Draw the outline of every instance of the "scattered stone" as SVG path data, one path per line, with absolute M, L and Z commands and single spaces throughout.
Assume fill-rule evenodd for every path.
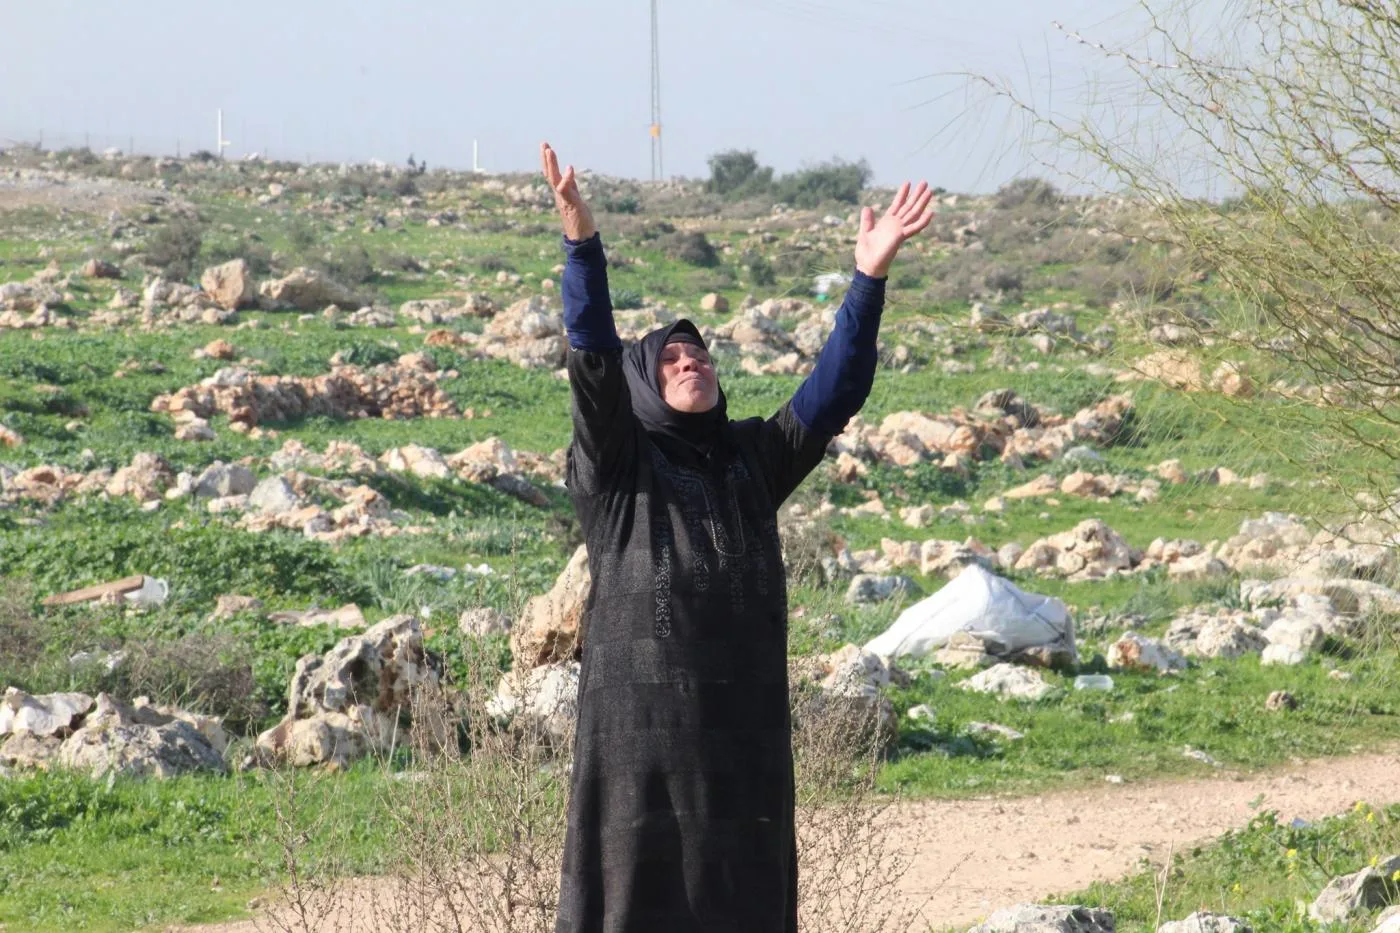
M 892 703 L 882 693 L 898 675 L 889 661 L 857 645 L 849 644 L 835 652 L 815 658 L 791 683 L 795 691 L 808 679 L 818 680 L 816 695 L 795 700 L 794 718 L 799 720 L 804 716 L 838 716 L 843 724 L 854 732 L 864 733 L 871 729 L 887 743 L 892 743 L 897 737 L 897 721 Z
M 1333 879 L 1308 908 L 1309 917 L 1322 923 L 1347 922 L 1356 918 L 1358 914 L 1390 905 L 1398 888 L 1391 878 L 1393 874 L 1400 871 L 1400 855 L 1394 855 L 1378 861 L 1375 866 Z
M 1024 734 L 1012 728 L 999 724 L 973 721 L 966 724 L 965 730 L 968 734 L 977 735 L 994 735 L 1009 741 L 1016 741 L 1024 739 Z
M 203 358 L 229 361 L 236 358 L 237 352 L 233 345 L 222 339 L 216 339 L 202 348 L 196 350 L 194 354 L 195 358 Z
M 245 259 L 238 258 L 217 266 L 206 268 L 201 277 L 201 287 L 220 307 L 232 311 L 255 304 L 257 293 L 250 268 Z
M 273 476 L 260 481 L 249 495 L 248 505 L 252 509 L 265 513 L 283 513 L 297 508 L 301 505 L 301 501 L 290 483 L 283 476 Z
M 1195 760 L 1212 767 L 1219 768 L 1223 767 L 1222 763 L 1217 760 L 1207 753 L 1203 751 L 1195 749 L 1190 746 L 1185 746 L 1183 750 L 1183 757 L 1189 758 Z
M 1129 546 L 1121 536 L 1099 519 L 1088 519 L 1071 530 L 1034 542 L 1017 561 L 1015 568 L 1024 571 L 1056 573 L 1072 580 L 1096 579 L 1132 570 L 1143 555 Z
M 1118 669 L 1151 672 L 1162 674 L 1185 670 L 1187 666 L 1187 660 L 1160 640 L 1129 632 L 1120 637 L 1108 650 L 1107 661 L 1109 666 Z
M 488 357 L 507 360 L 524 368 L 541 368 L 556 370 L 564 366 L 567 348 L 561 312 L 550 309 L 548 299 L 542 296 L 534 296 L 518 302 L 496 315 L 485 327 L 478 346 L 479 350 Z
M 1109 911 L 1079 906 L 1066 906 L 1019 905 L 996 912 L 983 923 L 969 929 L 968 933 L 1115 933 L 1115 920 L 1113 914 Z
M 225 594 L 218 597 L 212 616 L 216 619 L 225 619 L 244 613 L 254 613 L 260 611 L 263 607 L 262 601 L 254 597 L 232 594 Z
M 409 445 L 404 447 L 388 449 L 378 460 L 388 469 L 395 472 L 406 472 L 418 477 L 439 479 L 451 476 L 453 471 L 447 460 L 435 449 L 422 447 L 418 445 Z
M 116 279 L 121 277 L 121 271 L 119 267 L 108 261 L 96 258 L 92 258 L 85 262 L 79 271 L 80 275 L 86 278 Z
M 510 632 L 511 627 L 510 618 L 497 610 L 487 607 L 464 610 L 459 619 L 458 627 L 461 634 L 478 637 Z
M 700 300 L 700 310 L 708 312 L 718 312 L 722 313 L 729 311 L 729 302 L 727 298 L 716 293 L 708 293 Z
M 103 694 L 98 695 L 93 712 L 87 715 L 82 726 L 63 742 L 54 760 L 63 767 L 86 771 L 96 778 L 113 773 L 126 777 L 148 777 L 166 779 L 193 772 L 223 773 L 226 769 L 221 753 L 200 728 L 198 723 L 222 738 L 223 746 L 227 746 L 227 738 L 217 720 L 185 713 L 180 714 L 147 705 L 126 706 Z
M 268 617 L 271 621 L 296 625 L 300 627 L 326 626 L 335 629 L 365 628 L 366 621 L 361 610 L 354 604 L 346 604 L 334 610 L 314 609 L 299 611 L 281 611 L 272 613 Z
M 365 303 L 349 289 L 316 270 L 299 267 L 281 279 L 265 281 L 257 289 L 263 305 L 267 310 L 315 310 L 334 305 L 344 310 L 358 309 Z
M 1195 651 L 1203 657 L 1214 658 L 1235 658 L 1248 654 L 1262 652 L 1267 643 L 1264 633 L 1256 627 L 1235 621 L 1218 619 L 1205 623 L 1196 640 Z
M 1254 928 L 1241 920 L 1215 913 L 1197 912 L 1183 920 L 1174 920 L 1156 928 L 1156 933 L 1254 933 Z
M 283 762 L 296 766 L 323 765 L 340 769 L 363 755 L 386 751 L 395 740 L 404 741 L 402 725 L 409 719 L 415 695 L 437 687 L 437 676 L 428 665 L 418 617 L 400 614 L 383 620 L 360 635 L 347 636 L 323 656 L 307 655 L 298 660 L 289 689 L 288 711 L 282 722 L 258 737 L 255 754 L 247 764 L 255 766 Z
M 898 466 L 909 466 L 921 462 L 945 463 L 950 456 L 968 462 L 998 455 L 1003 462 L 1019 465 L 1029 459 L 1056 460 L 1067 448 L 1089 442 L 1107 446 L 1115 439 L 1133 405 L 1129 396 L 1115 396 L 1075 414 L 1072 418 L 1041 413 L 1013 396 L 1001 399 L 1009 410 L 994 408 L 973 412 L 958 410 L 946 415 L 932 416 L 917 412 L 896 412 L 886 417 L 877 428 L 857 417 L 850 420 L 844 432 L 833 443 L 834 452 L 846 451 L 865 460 L 882 460 Z
M 157 453 L 141 452 L 135 455 L 130 464 L 117 470 L 105 486 L 107 496 L 116 497 L 130 496 L 141 502 L 160 499 L 165 490 L 174 482 L 175 476 L 168 462 Z
M 848 604 L 858 604 L 880 602 L 893 598 L 900 598 L 917 592 L 917 587 L 910 578 L 900 575 L 881 575 L 862 573 L 855 576 L 851 581 L 846 592 L 845 599 Z
M 525 670 L 557 662 L 573 660 L 581 651 L 583 633 L 579 628 L 586 599 L 591 586 L 591 577 L 585 545 L 580 544 L 548 593 L 533 597 L 526 605 L 521 617 L 511 630 L 511 647 L 516 666 Z
M 1377 925 L 1370 933 L 1400 933 L 1400 905 L 1388 908 L 1376 917 Z
M 194 493 L 195 497 L 216 498 L 251 494 L 257 486 L 256 475 L 245 466 L 217 461 L 202 472 L 195 482 Z
M 82 693 L 60 693 L 40 695 L 31 695 L 14 687 L 8 687 L 0 701 L 0 736 L 25 733 L 40 737 L 66 736 L 76 729 L 93 706 L 93 698 Z
M 174 435 L 175 439 L 181 441 L 212 441 L 216 439 L 216 435 L 207 420 L 198 417 L 189 419 L 178 426 Z
M 1042 474 L 1029 482 L 1018 487 L 1013 488 L 1002 493 L 1003 498 L 1015 500 L 1053 495 L 1059 490 L 1059 484 L 1054 477 L 1047 474 Z
M 577 717 L 580 664 L 574 660 L 548 663 L 528 670 L 514 668 L 500 680 L 496 694 L 486 705 L 487 712 L 501 724 L 520 732 L 549 740 L 555 748 L 567 748 Z
M 906 714 L 911 720 L 918 721 L 934 720 L 935 716 L 935 712 L 932 708 L 925 704 L 919 704 L 909 708 Z
M 959 688 L 976 692 L 993 694 L 1006 699 L 1039 700 L 1054 692 L 1055 688 L 1044 680 L 1037 671 L 1009 663 L 999 663 L 958 684 Z
M 986 643 L 970 633 L 959 631 L 949 636 L 946 645 L 934 652 L 934 661 L 942 667 L 952 669 L 979 669 L 989 667 L 997 662 L 997 658 L 989 651 Z
M 150 406 L 152 412 L 168 413 L 178 421 L 183 418 L 207 419 L 218 413 L 225 413 L 231 422 L 252 427 L 265 422 L 292 421 L 311 416 L 321 416 L 339 420 L 373 417 L 392 419 L 423 417 L 456 417 L 461 413 L 437 383 L 446 375 L 397 364 L 381 364 L 365 371 L 353 366 L 334 366 L 331 373 L 315 377 L 259 376 L 242 367 L 225 367 L 195 386 L 187 386 L 172 394 L 155 397 Z
M 0 447 L 15 448 L 22 446 L 25 442 L 24 437 L 17 432 L 0 423 Z
M 1266 700 L 1265 709 L 1271 711 L 1294 710 L 1298 705 L 1297 701 L 1289 692 L 1281 690 L 1271 691 Z
M 1268 644 L 1261 653 L 1260 665 L 1273 665 L 1294 666 L 1304 663 L 1309 655 L 1298 649 L 1280 644 Z

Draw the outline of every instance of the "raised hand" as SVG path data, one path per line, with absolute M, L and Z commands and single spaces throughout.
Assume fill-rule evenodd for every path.
M 901 245 L 927 227 L 936 214 L 932 204 L 933 192 L 925 181 L 911 192 L 911 183 L 905 182 L 877 223 L 872 209 L 868 207 L 862 209 L 855 255 L 857 269 L 868 276 L 881 279 L 888 274 L 889 268 Z
M 589 239 L 597 230 L 591 211 L 579 192 L 574 168 L 571 164 L 561 173 L 557 156 L 547 142 L 540 144 L 543 173 L 554 194 L 556 206 L 560 214 L 564 233 L 567 238 L 577 241 Z

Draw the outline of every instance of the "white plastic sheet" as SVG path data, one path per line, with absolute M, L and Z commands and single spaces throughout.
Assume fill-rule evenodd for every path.
M 1056 645 L 1073 648 L 1073 628 L 1065 605 L 1060 599 L 1027 593 L 1008 581 L 973 563 L 936 593 L 906 609 L 886 631 L 865 645 L 866 649 L 883 657 L 923 657 L 944 646 L 955 632 L 966 632 L 987 643 L 992 653 L 1002 655 L 1037 646 Z

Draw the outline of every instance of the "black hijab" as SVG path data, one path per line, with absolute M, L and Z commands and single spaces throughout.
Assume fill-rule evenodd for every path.
M 683 318 L 674 323 L 649 333 L 628 347 L 624 355 L 624 368 L 634 413 L 648 432 L 676 442 L 697 454 L 706 455 L 723 438 L 723 430 L 727 424 L 727 408 L 725 395 L 717 380 L 718 396 L 716 404 L 708 411 L 696 413 L 677 411 L 662 398 L 659 383 L 659 362 L 664 347 L 671 342 L 692 343 L 708 350 L 694 324 Z

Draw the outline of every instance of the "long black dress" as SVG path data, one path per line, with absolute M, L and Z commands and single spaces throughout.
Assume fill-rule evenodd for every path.
M 654 359 L 675 328 L 695 328 L 683 320 L 624 352 L 613 325 L 601 239 L 564 243 L 569 258 L 560 284 L 569 334 L 574 436 L 569 451 L 567 483 L 586 538 L 593 584 L 584 615 L 579 713 L 556 933 L 796 933 L 797 885 L 793 769 L 786 666 L 787 604 L 776 512 L 864 402 L 872 385 L 885 282 L 856 273 L 816 366 L 788 403 L 768 420 L 728 421 L 721 399 L 711 418 L 677 415 L 656 396 Z M 696 424 L 705 424 L 706 444 L 687 443 Z
M 568 364 L 575 400 L 568 483 L 586 538 L 594 584 L 585 616 L 579 716 L 557 931 L 561 933 L 775 933 L 796 931 L 796 853 L 793 820 L 793 780 L 786 666 L 786 589 L 776 521 L 776 508 L 821 459 L 830 437 L 807 431 L 786 406 L 772 419 L 729 422 L 728 437 L 707 457 L 646 431 L 632 414 L 620 351 L 571 351 Z

